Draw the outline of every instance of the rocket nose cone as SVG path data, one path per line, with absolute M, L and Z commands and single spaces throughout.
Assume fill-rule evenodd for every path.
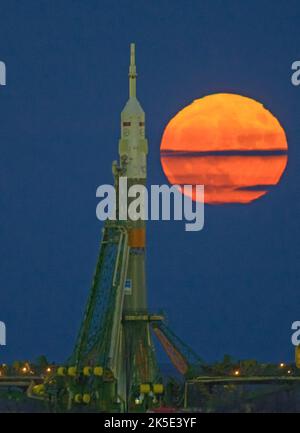
M 138 100 L 134 97 L 131 97 L 127 102 L 122 112 L 122 114 L 135 115 L 143 115 L 144 113 L 144 112 Z

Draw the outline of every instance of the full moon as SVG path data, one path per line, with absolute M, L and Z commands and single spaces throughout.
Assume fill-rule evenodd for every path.
M 161 160 L 163 171 L 171 184 L 181 185 L 204 185 L 204 201 L 209 204 L 238 203 L 246 204 L 263 196 L 278 183 L 285 169 L 287 162 L 287 139 L 283 128 L 275 116 L 258 101 L 241 95 L 220 93 L 209 95 L 195 101 L 176 114 L 166 126 L 161 143 Z

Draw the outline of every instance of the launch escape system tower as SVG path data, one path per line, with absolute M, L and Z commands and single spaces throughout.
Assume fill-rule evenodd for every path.
M 56 406 L 71 409 L 77 405 L 84 405 L 100 411 L 127 411 L 142 410 L 162 404 L 164 385 L 158 369 L 152 335 L 155 334 L 173 363 L 182 375 L 187 375 L 191 366 L 200 362 L 199 358 L 165 325 L 163 316 L 158 314 L 149 314 L 147 307 L 145 268 L 145 248 L 146 244 L 145 221 L 120 217 L 124 210 L 117 206 L 115 222 L 107 219 L 104 226 L 99 256 L 84 316 L 73 353 L 65 366 L 59 367 L 54 375 L 42 385 L 37 385 L 33 391 L 45 397 Z M 145 114 L 136 96 L 136 84 L 135 45 L 131 44 L 129 75 L 129 98 L 121 114 L 121 137 L 119 141 L 119 162 L 112 162 L 117 204 L 121 186 L 119 181 L 121 177 L 127 179 L 127 186 L 146 184 L 148 143 L 145 134 Z

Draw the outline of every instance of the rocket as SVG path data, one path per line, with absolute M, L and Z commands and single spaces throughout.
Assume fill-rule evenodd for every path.
M 127 401 L 129 395 L 138 384 L 154 382 L 157 372 L 155 353 L 150 330 L 150 318 L 147 307 L 146 278 L 145 270 L 146 234 L 146 225 L 143 219 L 130 219 L 128 215 L 126 219 L 119 223 L 124 224 L 128 237 L 128 262 L 124 288 L 122 310 L 122 325 L 119 336 L 119 345 L 118 392 Z M 145 114 L 136 96 L 136 83 L 137 75 L 135 61 L 135 45 L 131 43 L 130 50 L 129 83 L 129 98 L 121 114 L 121 137 L 119 141 L 119 164 L 115 178 L 117 182 L 118 199 L 121 194 L 118 185 L 125 178 L 127 182 L 127 192 L 133 185 L 141 185 L 146 186 L 148 144 L 145 135 Z M 129 205 L 131 200 L 125 192 Z
M 118 176 L 127 179 L 127 187 L 129 188 L 133 185 L 146 185 L 148 144 L 145 134 L 145 114 L 136 96 L 136 84 L 137 76 L 135 60 L 135 44 L 131 43 L 130 48 L 129 87 L 129 98 L 124 108 L 121 113 L 121 137 L 119 141 L 119 160 Z M 125 284 L 124 295 L 124 312 L 133 312 L 137 313 L 146 311 L 147 307 L 146 296 L 145 257 L 145 221 L 141 220 L 133 221 L 128 218 L 125 223 L 128 233 L 129 255 L 127 275 Z

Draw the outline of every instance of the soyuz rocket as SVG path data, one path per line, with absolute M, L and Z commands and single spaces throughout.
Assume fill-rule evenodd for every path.
M 130 47 L 129 88 L 129 98 L 121 114 L 121 137 L 119 141 L 119 165 L 118 169 L 115 162 L 113 165 L 113 172 L 118 171 L 118 180 L 121 177 L 127 179 L 127 189 L 134 185 L 146 185 L 148 144 L 145 134 L 145 114 L 136 96 L 136 83 L 137 75 L 135 61 L 135 44 L 132 43 Z M 127 218 L 125 222 L 128 232 L 128 242 L 130 249 L 124 295 L 124 312 L 133 312 L 140 313 L 147 310 L 146 295 L 145 258 L 145 221 L 141 220 L 133 221 Z M 130 198 L 127 203 L 130 204 Z
M 146 383 L 146 388 L 156 380 L 157 374 L 156 358 L 150 330 L 151 315 L 147 311 L 147 302 L 145 266 L 145 250 L 146 246 L 145 219 L 128 217 L 127 208 L 135 197 L 128 197 L 129 188 L 138 185 L 146 186 L 148 144 L 145 134 L 145 114 L 136 96 L 136 81 L 137 77 L 135 61 L 135 46 L 132 42 L 130 49 L 129 86 L 129 98 L 121 114 L 121 137 L 119 141 L 119 163 L 113 162 L 113 172 L 115 179 L 115 185 L 117 193 L 117 218 L 124 227 L 128 237 L 128 255 L 122 305 L 122 317 L 121 326 L 117 328 L 119 332 L 113 333 L 119 349 L 115 349 L 112 353 L 119 353 L 115 358 L 117 364 L 112 364 L 112 371 L 117 372 L 118 392 L 126 402 L 136 387 Z M 121 184 L 126 179 L 126 187 L 125 196 L 128 201 L 125 211 L 120 204 Z M 140 205 L 144 206 L 143 198 Z
M 119 142 L 119 162 L 112 162 L 116 193 L 116 221 L 106 221 L 104 228 L 99 257 L 86 310 L 75 348 L 72 362 L 78 369 L 90 366 L 99 367 L 105 372 L 99 395 L 103 408 L 119 399 L 126 405 L 136 398 L 137 393 L 149 394 L 150 384 L 155 383 L 158 373 L 156 358 L 150 328 L 155 316 L 148 313 L 147 306 L 145 266 L 145 220 L 138 215 L 138 211 L 128 214 L 128 207 L 137 197 L 128 197 L 131 188 L 136 185 L 146 185 L 146 167 L 148 144 L 145 135 L 145 114 L 136 96 L 136 86 L 135 45 L 131 43 L 130 52 L 129 83 L 129 98 L 121 114 L 121 136 Z M 126 206 L 121 200 L 126 196 Z M 144 205 L 143 199 L 139 202 Z

